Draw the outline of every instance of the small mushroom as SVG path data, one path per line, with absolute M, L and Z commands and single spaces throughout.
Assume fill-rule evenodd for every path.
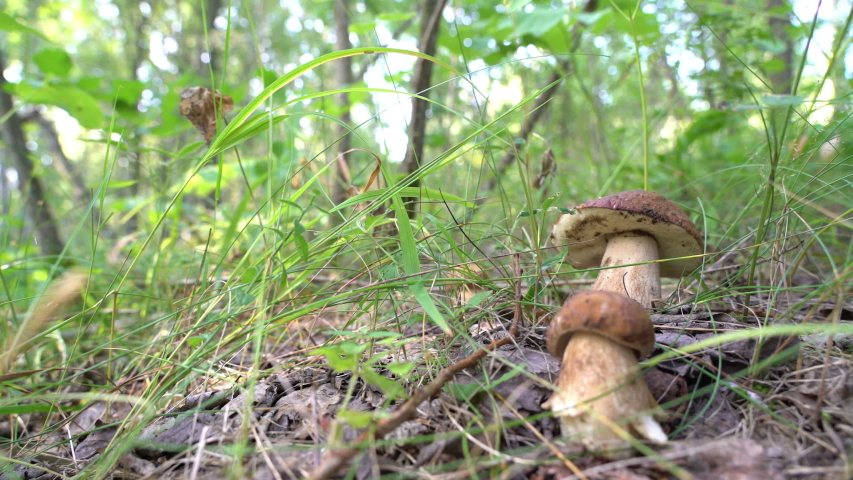
M 666 444 L 667 437 L 653 416 L 665 415 L 651 394 L 638 367 L 638 361 L 652 352 L 654 347 L 654 329 L 648 315 L 640 304 L 621 294 L 604 291 L 584 291 L 568 299 L 549 325 L 546 338 L 549 352 L 562 360 L 556 391 L 541 407 L 553 410 L 559 418 L 564 436 L 582 436 L 584 442 L 592 448 L 607 447 L 624 447 L 628 444 L 600 416 L 619 425 L 635 438 L 647 439 L 657 444 Z
M 552 234 L 555 245 L 569 244 L 567 260 L 577 268 L 609 267 L 622 265 L 643 264 L 602 270 L 592 289 L 625 293 L 648 309 L 652 306 L 652 300 L 660 298 L 660 277 L 679 277 L 696 269 L 703 262 L 700 257 L 660 262 L 655 260 L 685 257 L 703 253 L 704 245 L 702 235 L 683 210 L 660 194 L 639 190 L 618 193 L 588 202 L 576 207 L 576 214 L 563 214 L 555 224 Z

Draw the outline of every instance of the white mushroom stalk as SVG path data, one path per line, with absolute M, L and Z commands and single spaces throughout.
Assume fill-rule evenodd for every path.
M 552 234 L 555 245 L 568 245 L 567 260 L 577 268 L 632 266 L 605 269 L 599 272 L 599 279 L 593 288 L 626 294 L 647 308 L 652 308 L 652 301 L 661 297 L 660 276 L 680 277 L 701 266 L 701 257 L 682 258 L 701 254 L 704 250 L 702 236 L 683 210 L 659 194 L 640 190 L 619 193 L 585 203 L 575 208 L 576 213 L 562 215 L 555 224 Z M 657 260 L 677 259 L 658 263 Z
M 603 291 L 586 291 L 569 298 L 549 326 L 547 336 L 548 350 L 553 355 L 563 359 L 556 391 L 543 407 L 554 411 L 560 420 L 563 435 L 569 437 L 581 437 L 590 448 L 623 448 L 629 445 L 609 424 L 614 422 L 634 438 L 645 439 L 657 444 L 666 443 L 667 437 L 654 417 L 663 413 L 649 391 L 638 366 L 638 360 L 648 355 L 654 349 L 654 330 L 650 320 L 642 306 L 624 295 Z M 610 453 L 611 457 L 629 455 L 630 451 Z
M 643 232 L 633 231 L 625 233 L 615 234 L 608 239 L 606 248 L 601 263 L 601 267 L 610 267 L 616 265 L 632 265 L 627 267 L 608 268 L 599 272 L 597 280 L 591 289 L 609 291 L 624 294 L 646 307 L 651 307 L 653 300 L 661 298 L 660 265 L 654 261 L 659 260 L 657 243 L 653 237 Z

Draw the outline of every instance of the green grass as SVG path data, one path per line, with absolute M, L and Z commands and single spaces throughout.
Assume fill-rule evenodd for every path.
M 811 104 L 767 105 L 757 93 L 740 115 L 729 117 L 737 132 L 723 128 L 695 137 L 691 146 L 655 159 L 650 143 L 667 116 L 683 114 L 658 94 L 638 96 L 643 113 L 619 131 L 594 122 L 589 128 L 617 151 L 611 168 L 585 159 L 600 158 L 599 147 L 584 139 L 562 146 L 576 156 L 558 159 L 559 170 L 544 190 L 530 188 L 539 146 L 530 141 L 493 193 L 477 189 L 507 147 L 513 145 L 513 134 L 544 87 L 529 88 L 517 104 L 496 110 L 487 101 L 479 112 L 430 100 L 455 128 L 450 146 L 423 160 L 417 172 L 404 178 L 382 156 L 368 129 L 351 129 L 368 152 L 357 152 L 369 172 L 379 163 L 388 188 L 364 193 L 340 206 L 330 205 L 329 158 L 336 140 L 323 131 L 336 124 L 335 117 L 311 108 L 322 98 L 340 93 L 379 95 L 386 90 L 357 87 L 306 94 L 277 105 L 273 96 L 300 76 L 344 56 L 384 54 L 389 58 L 424 55 L 388 48 L 370 47 L 324 55 L 278 78 L 230 119 L 208 148 L 185 136 L 183 142 L 151 150 L 102 141 L 103 155 L 93 203 L 85 210 L 70 207 L 67 192 L 52 200 L 61 216 L 69 246 L 59 258 L 40 257 L 26 240 L 19 196 L 3 222 L 0 310 L 5 322 L 0 338 L 4 345 L 18 332 L 52 280 L 74 267 L 84 270 L 89 284 L 84 296 L 30 337 L 0 384 L 0 411 L 9 421 L 10 444 L 35 454 L 55 446 L 74 417 L 99 404 L 129 404 L 121 418 L 103 417 L 104 423 L 119 429 L 102 456 L 78 476 L 105 477 L 137 443 L 143 429 L 183 396 L 204 391 L 212 383 L 233 384 L 249 392 L 272 371 L 265 359 L 286 354 L 279 368 L 296 368 L 324 360 L 353 376 L 344 403 L 350 402 L 357 376 L 386 393 L 401 386 L 375 374 L 381 356 L 431 344 L 410 333 L 434 327 L 450 335 L 457 344 L 478 345 L 466 328 L 511 304 L 513 273 L 509 254 L 521 254 L 526 303 L 554 308 L 569 292 L 552 287 L 552 280 L 595 275 L 565 266 L 547 240 L 556 213 L 548 207 L 571 207 L 595 196 L 645 186 L 683 204 L 706 235 L 709 250 L 703 270 L 682 281 L 687 295 L 670 301 L 702 311 L 713 302 L 730 301 L 741 309 L 763 308 L 774 316 L 758 315 L 757 326 L 723 334 L 647 360 L 646 367 L 733 341 L 815 333 L 853 335 L 849 320 L 815 320 L 811 301 L 844 303 L 853 287 L 851 155 L 848 146 L 824 159 L 818 149 L 835 135 L 846 139 L 850 119 L 840 115 L 827 126 L 808 125 Z M 746 393 L 769 370 L 755 358 L 750 366 L 726 378 L 717 370 L 694 364 L 706 384 L 666 407 L 709 401 L 725 387 L 746 403 L 794 430 L 798 427 Z M 425 445 L 445 437 L 461 438 L 465 459 L 428 469 L 431 474 L 463 469 L 491 476 L 507 468 L 499 454 L 472 455 L 468 436 L 458 431 L 397 440 L 395 445 Z M 161 157 L 141 187 L 151 195 L 129 202 L 113 188 L 119 157 L 129 152 Z M 492 288 L 475 309 L 457 304 L 444 286 L 464 282 L 449 275 L 451 266 L 475 261 L 492 279 L 469 279 Z M 503 403 L 491 390 L 504 379 L 492 379 L 477 388 L 494 410 L 488 418 L 479 411 L 462 426 L 469 435 L 492 434 L 499 439 L 524 422 L 490 422 Z M 239 478 L 245 453 L 257 449 L 248 422 L 244 422 L 228 448 L 219 450 Z M 394 366 L 426 381 L 451 361 L 438 344 L 435 356 Z M 426 187 L 422 214 L 408 221 L 403 204 L 416 180 Z M 463 88 L 473 88 L 467 77 L 440 59 L 430 58 Z M 735 268 L 700 276 L 728 253 Z M 821 280 L 811 286 L 791 283 L 803 268 Z M 249 356 L 237 373 L 222 364 L 241 351 Z M 323 344 L 313 345 L 303 327 L 315 319 Z M 567 112 L 600 107 L 585 96 L 581 104 L 568 105 Z M 299 134 L 302 117 L 314 125 L 313 136 Z M 308 157 L 316 170 L 295 167 L 301 156 Z M 805 147 L 796 156 L 791 145 L 805 135 Z M 365 215 L 381 204 L 390 206 L 385 215 Z M 820 88 L 798 84 L 806 93 L 815 99 Z M 518 365 L 506 365 L 512 376 L 526 374 Z M 567 85 L 583 73 L 581 65 L 566 78 Z M 15 420 L 38 414 L 25 429 Z M 14 455 L 0 452 L 2 462 L 17 463 Z M 834 59 L 844 54 L 840 41 L 830 55 Z M 642 73 L 632 88 L 645 92 Z M 502 453 L 513 457 L 526 449 L 515 448 Z M 762 128 L 750 127 L 750 116 L 761 121 Z M 273 152 L 272 142 L 282 142 L 280 155 Z M 370 446 L 391 445 L 390 440 L 375 440 Z M 295 106 L 311 99 L 305 112 Z M 290 185 L 299 172 L 302 185 Z M 413 95 L 400 91 L 402 103 Z M 686 419 L 674 434 L 691 425 Z M 89 218 L 96 206 L 101 218 Z M 743 82 L 757 89 L 755 78 Z M 554 132 L 536 132 L 552 139 Z M 828 70 L 818 84 L 834 74 Z

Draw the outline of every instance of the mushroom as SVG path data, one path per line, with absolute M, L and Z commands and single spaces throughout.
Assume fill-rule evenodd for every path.
M 701 234 L 683 210 L 660 194 L 639 190 L 618 193 L 585 203 L 576 208 L 576 214 L 563 214 L 553 228 L 552 235 L 555 245 L 569 244 L 567 260 L 577 268 L 607 267 L 625 265 L 631 266 L 602 270 L 592 289 L 611 291 L 626 294 L 647 308 L 651 308 L 652 300 L 660 298 L 660 276 L 679 277 L 697 268 L 702 262 L 701 257 L 687 258 L 660 263 L 656 260 L 684 257 L 704 253 L 704 244 Z
M 563 360 L 555 393 L 541 407 L 553 410 L 559 418 L 564 436 L 582 436 L 585 443 L 592 448 L 605 447 L 623 447 L 628 445 L 610 426 L 612 422 L 618 424 L 634 437 L 646 439 L 658 444 L 666 443 L 667 437 L 653 416 L 665 416 L 650 392 L 638 367 L 638 361 L 652 352 L 654 347 L 654 329 L 648 315 L 640 304 L 622 294 L 604 291 L 586 291 L 569 298 L 548 326 L 546 341 L 550 354 Z

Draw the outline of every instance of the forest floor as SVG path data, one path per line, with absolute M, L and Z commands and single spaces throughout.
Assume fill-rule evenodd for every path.
M 156 422 L 141 427 L 136 448 L 120 455 L 114 478 L 235 478 L 249 471 L 254 479 L 275 479 L 334 476 L 353 478 L 469 478 L 479 476 L 513 479 L 830 479 L 851 478 L 853 442 L 853 338 L 823 334 L 773 337 L 761 343 L 750 337 L 678 356 L 656 364 L 644 374 L 651 391 L 670 416 L 662 424 L 671 441 L 651 453 L 614 460 L 560 439 L 559 422 L 540 406 L 550 396 L 561 362 L 547 353 L 544 335 L 549 315 L 514 317 L 512 293 L 496 294 L 483 308 L 493 307 L 487 320 L 472 322 L 465 340 L 453 339 L 422 323 L 413 323 L 398 342 L 373 342 L 370 348 L 373 376 L 337 371 L 317 352 L 333 331 L 352 327 L 352 318 L 343 312 L 307 317 L 264 347 L 261 364 L 253 366 L 254 352 L 242 351 L 211 374 L 197 376 L 192 390 L 176 396 Z M 699 307 L 678 307 L 652 315 L 658 345 L 655 354 L 674 352 L 721 333 L 752 330 L 772 322 L 783 311 L 787 322 L 853 322 L 853 300 L 846 298 L 841 301 L 804 301 L 802 296 L 785 295 L 772 299 L 753 296 L 749 310 L 734 307 L 745 299 L 734 297 Z M 102 427 L 104 419 L 118 423 L 131 413 L 130 402 L 96 402 L 65 425 L 41 436 L 41 454 L 31 458 L 24 447 L 15 456 L 28 459 L 0 478 L 67 478 L 85 471 L 86 464 L 106 451 L 117 431 L 117 426 Z M 439 393 L 414 406 L 386 436 L 373 429 L 406 408 L 404 399 L 423 390 L 440 375 L 438 367 L 451 367 L 479 351 L 482 358 L 454 372 Z M 37 413 L 19 417 L 32 435 L 49 422 Z M 344 467 L 323 472 L 363 431 L 363 445 L 338 461 Z M 130 379 L 121 390 L 131 396 L 143 394 L 147 380 Z M 413 371 L 393 373 L 387 366 L 402 361 L 414 363 Z M 263 373 L 254 383 L 245 380 L 254 367 Z M 478 309 L 469 307 L 457 322 Z M 404 387 L 394 393 L 386 385 Z M 390 383 L 375 380 L 376 373 Z

